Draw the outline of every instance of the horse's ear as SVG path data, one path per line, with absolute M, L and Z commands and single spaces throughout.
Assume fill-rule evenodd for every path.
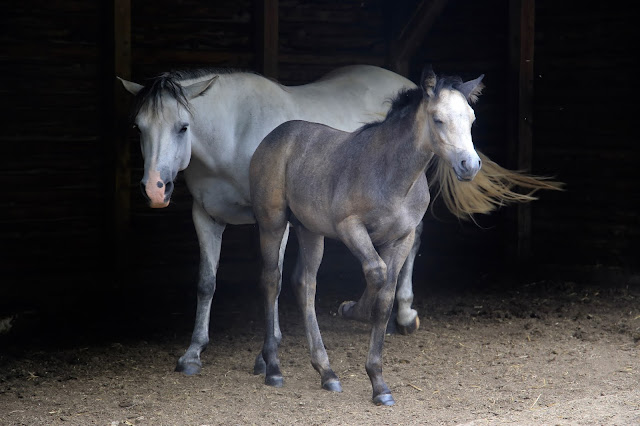
M 468 102 L 472 104 L 476 102 L 484 87 L 482 80 L 485 74 L 481 74 L 478 78 L 466 82 L 461 84 L 458 88 L 466 98 Z
M 426 65 L 423 69 L 421 76 L 420 83 L 424 93 L 431 98 L 434 94 L 434 90 L 436 82 L 436 75 L 431 65 Z
M 202 95 L 208 90 L 218 77 L 216 74 L 213 78 L 192 84 L 183 88 L 186 96 L 189 100 Z
M 117 77 L 122 83 L 125 89 L 129 92 L 135 96 L 144 86 L 141 85 L 134 82 L 133 82 Z

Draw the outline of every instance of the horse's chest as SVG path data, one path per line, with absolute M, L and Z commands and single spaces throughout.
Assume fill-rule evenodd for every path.
M 206 212 L 217 221 L 228 224 L 246 224 L 255 223 L 255 220 L 248 195 L 248 191 L 244 191 L 227 179 L 221 179 L 199 176 L 191 176 L 187 175 L 187 184 L 195 202 L 201 204 Z

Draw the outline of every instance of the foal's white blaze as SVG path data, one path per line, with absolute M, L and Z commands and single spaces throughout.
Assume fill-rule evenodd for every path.
M 432 125 L 437 139 L 434 149 L 438 155 L 447 160 L 460 180 L 472 180 L 480 169 L 481 161 L 474 148 L 471 133 L 471 128 L 475 118 L 474 112 L 464 95 L 456 90 L 442 90 L 439 94 L 434 105 L 429 106 L 433 121 Z
M 149 200 L 150 208 L 162 208 L 169 205 L 174 180 L 178 172 L 183 170 L 188 166 L 191 155 L 191 133 L 189 127 L 190 114 L 174 99 L 164 96 L 162 112 L 152 112 L 150 107 L 143 108 L 136 118 L 136 124 L 140 132 L 141 149 L 144 160 L 144 173 L 141 184 Z

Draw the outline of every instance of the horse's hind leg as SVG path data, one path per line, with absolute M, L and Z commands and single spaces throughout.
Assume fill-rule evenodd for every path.
M 211 304 L 216 286 L 216 275 L 220 254 L 223 232 L 226 226 L 216 221 L 206 213 L 200 203 L 194 202 L 192 213 L 200 247 L 200 259 L 199 278 L 197 290 L 197 304 L 195 324 L 190 345 L 184 355 L 179 359 L 175 370 L 188 375 L 198 374 L 201 370 L 200 354 L 206 347 L 209 341 L 209 327 Z
M 323 256 L 324 244 L 324 236 L 312 233 L 298 223 L 295 228 L 299 244 L 299 253 L 292 281 L 297 298 L 303 312 L 306 334 L 311 355 L 311 362 L 313 367 L 320 374 L 322 387 L 327 390 L 341 392 L 342 388 L 338 378 L 330 366 L 329 359 L 320 333 L 315 310 L 316 280 L 318 270 Z
M 279 257 L 279 269 L 282 277 L 284 256 L 289 234 L 289 227 L 288 224 L 280 244 Z M 274 334 L 279 345 L 283 337 L 282 336 L 279 324 L 278 303 L 278 299 L 276 299 L 274 311 Z M 256 356 L 253 373 L 257 375 L 266 373 L 266 364 L 263 357 L 262 352 L 261 352 Z M 277 291 L 279 295 L 282 283 L 282 279 L 280 279 Z
M 400 272 L 396 294 L 396 298 L 398 310 L 396 319 L 397 329 L 401 334 L 410 334 L 416 331 L 419 327 L 419 320 L 417 312 L 411 306 L 413 301 L 412 278 L 415 256 L 416 258 L 420 245 L 420 238 L 424 224 L 421 221 L 420 224 L 416 227 L 414 241 L 408 256 Z

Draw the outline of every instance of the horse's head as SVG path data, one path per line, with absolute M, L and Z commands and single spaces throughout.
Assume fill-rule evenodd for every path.
M 141 149 L 144 160 L 144 174 L 140 184 L 143 193 L 153 208 L 160 208 L 168 206 L 177 173 L 188 166 L 191 156 L 191 121 L 190 100 L 203 94 L 211 85 L 217 77 L 183 86 L 169 74 L 164 74 L 152 80 L 147 86 L 120 79 L 126 90 L 135 95 L 135 104 L 133 112 L 133 121 L 140 134 Z
M 438 78 L 429 66 L 423 72 L 421 81 L 433 151 L 437 155 L 450 164 L 459 180 L 464 181 L 469 181 L 473 179 L 481 167 L 482 163 L 474 148 L 472 139 L 471 130 L 472 125 L 475 120 L 475 114 L 470 104 L 476 101 L 483 87 L 481 81 L 484 75 L 467 82 L 454 78 Z

